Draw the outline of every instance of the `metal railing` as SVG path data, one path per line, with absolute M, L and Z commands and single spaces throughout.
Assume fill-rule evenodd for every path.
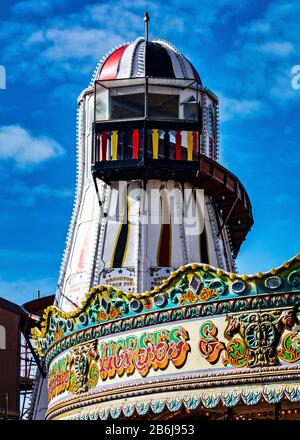
M 168 124 L 154 121 L 129 121 L 125 124 L 123 121 L 118 123 L 114 121 L 113 123 L 98 123 L 94 124 L 92 159 L 92 164 L 108 161 L 144 160 L 146 159 L 184 161 L 197 161 L 200 157 L 200 139 L 201 135 L 199 126 L 195 123 L 173 122 Z

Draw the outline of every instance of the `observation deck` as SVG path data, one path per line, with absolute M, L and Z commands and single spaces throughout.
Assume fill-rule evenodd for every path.
M 229 228 L 234 256 L 236 256 L 242 243 L 253 224 L 251 203 L 246 191 L 238 178 L 216 161 L 217 125 L 217 98 L 194 79 L 181 79 L 144 77 L 115 80 L 95 80 L 93 136 L 91 158 L 93 177 L 109 183 L 113 181 L 158 179 L 163 180 L 175 180 L 181 182 L 191 182 L 194 187 L 204 189 L 215 208 L 221 215 L 222 222 L 218 226 L 220 232 L 225 225 Z M 206 106 L 200 94 L 208 94 L 214 105 Z

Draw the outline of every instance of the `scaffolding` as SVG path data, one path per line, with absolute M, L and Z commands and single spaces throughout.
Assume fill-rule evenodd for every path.
M 20 367 L 20 419 L 24 419 L 27 420 L 31 418 L 31 402 L 33 394 L 37 373 L 37 365 L 30 349 L 29 345 L 25 339 L 23 335 L 21 337 Z

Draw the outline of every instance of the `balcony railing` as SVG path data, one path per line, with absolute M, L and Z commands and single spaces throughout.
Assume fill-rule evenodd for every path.
M 94 176 L 108 182 L 119 180 L 150 179 L 188 181 L 192 182 L 195 186 L 204 190 L 218 210 L 222 210 L 223 220 L 222 228 L 226 224 L 230 231 L 234 255 L 237 255 L 239 249 L 253 223 L 252 209 L 248 195 L 237 177 L 214 160 L 200 153 L 201 137 L 201 127 L 198 122 L 176 121 L 159 121 L 141 119 L 126 121 L 110 121 L 94 123 L 93 130 L 92 172 Z
M 158 161 L 162 160 L 179 161 L 198 161 L 200 156 L 200 130 L 198 125 L 194 123 L 176 123 L 172 122 L 167 124 L 153 121 L 139 121 L 123 123 L 114 123 L 98 123 L 94 124 L 93 148 L 92 155 L 92 164 L 96 164 L 100 162 L 138 160 L 152 159 Z

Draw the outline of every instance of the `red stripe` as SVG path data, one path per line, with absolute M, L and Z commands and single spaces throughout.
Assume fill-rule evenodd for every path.
M 198 152 L 198 133 L 197 131 L 193 131 L 193 152 L 196 153 Z
M 101 141 L 101 159 L 99 160 L 106 161 L 107 159 L 107 134 L 106 132 L 102 132 Z
M 128 46 L 129 45 L 125 45 L 118 49 L 109 56 L 104 63 L 101 70 L 99 78 L 101 80 L 109 80 L 116 79 L 118 71 L 119 64 L 124 51 Z
M 139 140 L 139 130 L 134 128 L 132 137 L 133 143 L 133 159 L 138 159 Z
M 182 131 L 178 130 L 176 132 L 176 160 L 181 160 L 181 132 Z

